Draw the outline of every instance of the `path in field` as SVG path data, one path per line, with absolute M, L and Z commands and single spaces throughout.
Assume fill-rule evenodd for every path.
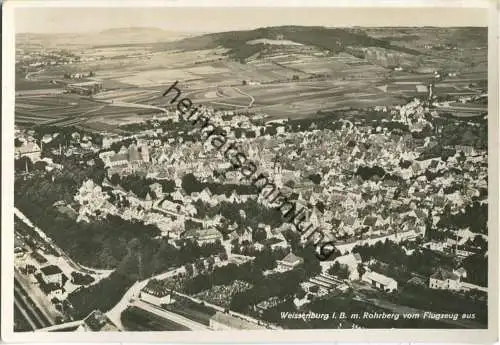
M 252 107 L 252 106 L 255 101 L 254 97 L 242 91 L 238 88 L 236 87 L 232 87 L 235 91 L 242 95 L 250 98 L 250 100 L 249 104 L 245 106 L 246 105 L 235 104 L 223 102 L 209 102 L 212 104 L 227 106 L 239 108 L 248 108 Z M 215 93 L 216 95 L 220 97 L 224 97 L 224 93 L 219 92 L 218 88 L 217 86 Z M 221 96 L 220 96 L 219 95 L 223 95 Z
M 168 111 L 164 108 L 162 108 L 157 106 L 142 104 L 126 102 L 118 101 L 105 101 L 107 104 L 120 107 L 142 108 L 149 109 L 153 109 L 158 110 L 164 113 Z
M 84 117 L 87 115 L 98 111 L 99 111 L 105 108 L 106 106 L 107 105 L 102 105 L 96 108 L 92 109 L 91 109 L 83 113 L 76 116 L 73 115 L 59 119 L 54 120 L 54 119 L 40 123 L 43 125 L 55 124 L 62 125 L 66 122 L 70 121 L 72 122 L 76 121 L 76 123 L 83 122 L 84 122 L 89 119 Z
M 241 94 L 250 98 L 251 101 L 250 102 L 248 106 L 250 108 L 253 104 L 255 100 L 254 97 L 240 90 L 239 88 L 235 87 L 234 88 L 235 90 Z
M 34 79 L 30 79 L 31 75 L 34 75 L 39 74 L 45 70 L 43 69 L 40 70 L 35 72 L 30 72 L 26 74 L 25 79 L 28 80 L 36 80 Z
M 242 105 L 232 104 L 220 102 L 209 102 L 212 104 L 228 106 L 240 108 L 247 108 L 247 106 Z

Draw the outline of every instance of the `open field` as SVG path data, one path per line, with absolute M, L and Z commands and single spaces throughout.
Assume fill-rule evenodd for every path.
M 17 97 L 16 100 L 15 119 L 17 123 L 27 123 L 66 126 L 80 124 L 95 118 L 98 119 L 103 119 L 107 122 L 112 119 L 118 119 L 116 123 L 121 123 L 120 119 L 128 117 L 140 117 L 159 112 L 158 110 L 150 109 L 146 109 L 141 107 L 112 105 L 111 103 L 81 97 L 74 95 L 63 94 L 55 96 Z
M 249 101 L 253 101 L 250 108 L 257 111 L 261 111 L 272 117 L 300 117 L 314 115 L 318 110 L 349 107 L 364 107 L 374 105 L 383 105 L 398 104 L 403 102 L 392 95 L 384 92 L 373 86 L 371 82 L 361 81 L 356 82 L 340 81 L 333 82 L 323 81 L 309 81 L 274 84 L 218 88 L 208 93 L 206 89 L 190 93 L 190 98 L 195 102 L 201 104 L 211 104 L 216 107 L 226 109 L 248 107 Z
M 240 71 L 245 69 L 247 80 L 255 81 L 254 85 L 241 85 L 242 74 L 233 75 L 233 80 L 228 79 L 222 71 L 218 61 L 214 70 L 206 69 L 210 73 L 199 79 L 180 79 L 179 85 L 184 97 L 190 97 L 195 103 L 209 105 L 221 109 L 234 109 L 251 108 L 256 111 L 261 111 L 274 118 L 312 116 L 319 110 L 350 107 L 355 108 L 363 108 L 369 106 L 403 104 L 405 99 L 415 97 L 426 97 L 428 90 L 427 86 L 433 75 L 413 75 L 409 73 L 399 73 L 384 79 L 373 74 L 365 74 L 364 78 L 350 78 L 342 77 L 331 79 L 304 80 L 269 83 L 270 78 L 266 69 L 260 70 L 257 65 L 244 65 L 228 62 L 228 69 L 236 66 Z M 121 123 L 138 121 L 145 114 L 137 109 L 113 106 L 110 102 L 124 102 L 141 105 L 166 106 L 171 98 L 162 97 L 163 93 L 177 78 L 166 78 L 157 86 L 134 87 L 129 84 L 122 88 L 109 89 L 97 95 L 91 100 L 71 95 L 22 96 L 17 98 L 16 109 L 16 121 L 41 123 L 52 120 L 61 125 L 92 122 L 95 129 L 101 123 L 112 127 Z M 445 94 L 453 96 L 473 95 L 478 93 L 475 87 L 471 89 L 470 84 L 485 83 L 484 75 L 478 74 L 474 76 L 466 75 L 436 83 L 434 90 L 436 95 Z M 483 107 L 472 107 L 479 111 Z M 156 78 L 155 84 L 161 80 Z
M 487 51 L 473 42 L 464 41 L 461 49 L 428 48 L 454 39 L 460 30 L 444 30 L 433 28 L 414 32 L 372 28 L 364 31 L 388 42 L 374 41 L 368 36 L 358 36 L 355 30 L 292 29 L 285 27 L 243 32 L 240 40 L 234 40 L 234 33 L 209 34 L 173 42 L 140 43 L 81 47 L 78 51 L 83 60 L 71 64 L 47 66 L 42 69 L 19 68 L 16 77 L 16 123 L 54 123 L 60 125 L 76 124 L 97 130 L 101 128 L 114 129 L 121 123 L 141 121 L 171 101 L 161 95 L 176 80 L 183 97 L 189 97 L 195 103 L 231 110 L 248 109 L 262 112 L 273 118 L 314 116 L 319 110 L 328 110 L 401 104 L 414 97 L 427 97 L 429 81 L 435 80 L 434 95 L 450 97 L 455 100 L 459 97 L 480 94 L 487 89 Z M 103 91 L 91 99 L 70 95 L 60 95 L 65 84 L 72 81 L 63 79 L 64 73 L 95 71 L 96 78 L 103 82 Z M 447 109 L 465 115 L 482 112 L 485 107 L 458 104 Z M 438 82 L 434 77 L 434 71 L 443 71 L 444 79 Z M 287 39 L 275 40 L 275 32 L 284 32 Z M 330 35 L 325 42 L 318 42 L 316 35 L 326 35 Z M 436 33 L 444 42 L 432 36 L 432 31 Z M 150 106 L 150 114 L 140 107 Z M 394 70 L 395 65 L 403 66 L 402 70 Z M 344 45 L 331 44 L 344 40 Z M 472 38 L 481 33 L 471 32 Z M 457 76 L 448 76 L 452 71 Z

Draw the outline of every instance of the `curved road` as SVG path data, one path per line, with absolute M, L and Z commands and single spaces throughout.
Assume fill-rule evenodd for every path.
M 252 96 L 240 90 L 239 88 L 235 87 L 234 88 L 235 90 L 241 94 L 250 98 L 251 101 L 250 102 L 248 106 L 247 106 L 248 108 L 252 107 L 253 103 L 255 102 L 255 98 Z
M 30 79 L 31 75 L 39 74 L 40 73 L 44 71 L 44 69 L 41 69 L 41 70 L 33 72 L 30 72 L 25 75 L 25 79 L 28 80 L 32 80 L 34 79 Z
M 141 300 L 136 300 L 132 305 L 152 313 L 186 327 L 194 331 L 199 330 L 203 331 L 210 330 L 209 327 L 174 313 L 158 307 L 152 304 L 145 302 Z
M 255 98 L 249 94 L 243 91 L 236 87 L 231 87 L 235 90 L 240 94 L 242 95 L 250 98 L 250 101 L 248 105 L 233 104 L 224 102 L 215 102 L 213 101 L 209 103 L 213 104 L 216 104 L 221 105 L 234 107 L 241 108 L 251 108 L 255 101 Z M 217 95 L 222 94 L 218 91 L 218 87 L 216 93 Z
M 76 327 L 78 327 L 84 323 L 84 321 L 82 320 L 77 320 L 75 321 L 68 322 L 66 323 L 53 325 L 45 328 L 35 330 L 37 331 L 35 332 L 47 332 L 62 331 Z
M 123 295 L 121 299 L 113 308 L 109 310 L 106 314 L 111 321 L 119 328 L 123 330 L 124 328 L 121 322 L 121 313 L 131 304 L 132 300 L 138 299 L 141 290 L 146 286 L 150 279 L 154 279 L 163 280 L 179 273 L 185 272 L 185 267 L 181 267 L 170 271 L 166 272 L 162 274 L 137 282 Z

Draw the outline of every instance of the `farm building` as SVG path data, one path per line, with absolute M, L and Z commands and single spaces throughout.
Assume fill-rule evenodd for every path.
M 460 277 L 451 271 L 446 270 L 441 268 L 439 268 L 436 272 L 431 275 L 429 279 L 429 288 L 433 289 L 456 290 L 460 290 L 461 286 Z
M 40 269 L 42 276 L 43 279 L 46 284 L 61 284 L 62 282 L 62 272 L 60 268 L 58 266 L 54 265 L 50 265 L 44 267 Z
M 282 272 L 288 271 L 293 269 L 303 263 L 303 259 L 300 257 L 298 257 L 292 253 L 287 254 L 282 260 L 278 260 L 277 263 L 278 264 L 277 271 Z
M 397 290 L 397 281 L 391 278 L 373 271 L 368 271 L 362 276 L 362 280 L 370 284 L 374 287 L 381 289 L 385 291 L 390 292 Z
M 66 86 L 66 90 L 71 93 L 75 93 L 85 95 L 89 95 L 97 93 L 102 90 L 102 82 L 100 81 L 87 81 L 89 82 L 73 83 L 69 84 Z

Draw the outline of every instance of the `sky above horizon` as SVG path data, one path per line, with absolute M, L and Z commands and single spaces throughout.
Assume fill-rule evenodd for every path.
M 170 7 L 114 8 L 96 7 L 92 8 L 30 7 L 15 8 L 15 25 L 16 33 L 76 33 L 97 32 L 113 28 L 138 27 L 152 27 L 185 33 L 196 33 L 251 29 L 260 27 L 286 25 L 324 26 L 331 27 L 363 26 L 488 26 L 488 10 L 476 8 L 343 8 L 265 7 L 227 7 L 223 8 L 211 7 L 200 8 L 192 7 Z

